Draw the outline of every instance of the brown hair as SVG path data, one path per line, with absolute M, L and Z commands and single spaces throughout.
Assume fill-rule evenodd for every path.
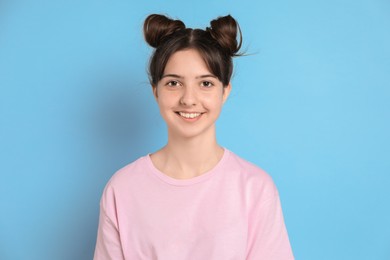
M 211 21 L 210 24 L 205 30 L 199 29 L 186 28 L 183 22 L 179 20 L 174 20 L 163 15 L 153 14 L 148 16 L 145 20 L 143 29 L 146 42 L 151 46 L 155 48 L 155 50 L 151 57 L 149 65 L 149 78 L 152 86 L 157 86 L 157 84 L 162 77 L 166 65 L 171 55 L 178 51 L 186 49 L 195 49 L 200 53 L 210 71 L 226 86 L 229 84 L 233 69 L 232 57 L 239 56 L 238 50 L 240 49 L 242 41 L 242 35 L 238 24 L 234 18 L 229 15 L 221 17 Z M 239 41 L 237 41 L 237 33 L 239 37 Z

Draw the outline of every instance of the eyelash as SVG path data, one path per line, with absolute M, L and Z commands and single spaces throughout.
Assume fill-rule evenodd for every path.
M 203 87 L 209 88 L 215 85 L 211 82 L 209 81 L 203 81 L 202 84 Z M 204 83 L 208 83 L 208 86 L 204 85 Z
M 175 80 L 171 80 L 166 83 L 167 86 L 172 87 L 178 87 L 176 86 L 181 85 L 181 83 Z M 202 81 L 201 84 L 202 87 L 209 88 L 213 87 L 215 85 L 210 81 Z
M 173 80 L 166 83 L 166 85 L 170 87 L 175 87 L 179 85 L 180 83 L 177 81 Z M 175 84 L 172 84 L 173 83 Z

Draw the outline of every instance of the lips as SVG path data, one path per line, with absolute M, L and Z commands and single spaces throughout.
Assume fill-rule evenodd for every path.
M 200 112 L 189 112 L 179 111 L 177 112 L 176 113 L 176 114 L 187 121 L 195 121 L 201 117 L 204 113 Z
M 200 116 L 202 114 L 198 112 L 178 112 L 179 115 L 185 118 L 190 119 L 196 118 Z

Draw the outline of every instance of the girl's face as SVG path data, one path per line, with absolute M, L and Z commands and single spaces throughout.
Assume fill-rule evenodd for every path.
M 153 89 L 161 114 L 167 124 L 169 134 L 186 138 L 215 133 L 215 123 L 221 111 L 222 106 L 229 94 L 231 89 L 230 84 L 224 88 L 222 82 L 210 72 L 199 53 L 193 49 L 189 49 L 175 52 L 167 62 L 162 78 Z

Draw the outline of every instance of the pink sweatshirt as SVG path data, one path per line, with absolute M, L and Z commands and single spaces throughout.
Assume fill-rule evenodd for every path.
M 140 259 L 151 260 L 246 260 L 287 260 L 294 259 L 284 222 L 278 192 L 270 176 L 258 167 L 242 159 L 225 148 L 223 157 L 213 169 L 199 176 L 189 179 L 176 179 L 164 174 L 154 167 L 149 155 L 142 157 L 121 169 L 111 178 L 104 191 L 101 201 L 98 233 L 94 259 L 99 260 L 119 259 L 136 260 Z

